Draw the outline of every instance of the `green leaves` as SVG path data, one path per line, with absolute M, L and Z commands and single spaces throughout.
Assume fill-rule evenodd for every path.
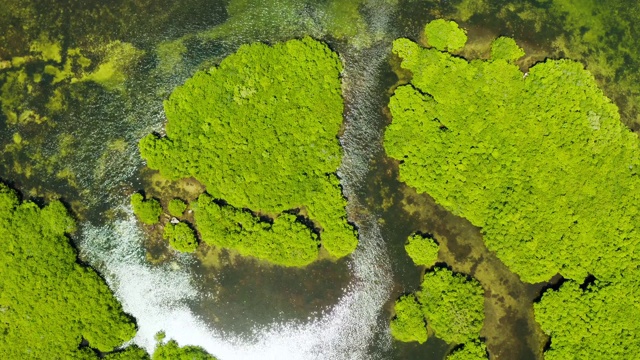
M 388 155 L 403 162 L 400 166 L 400 179 L 419 191 L 430 194 L 438 203 L 482 229 L 486 245 L 524 281 L 532 283 L 546 281 L 559 272 L 567 278 L 582 280 L 590 273 L 603 280 L 614 278 L 630 264 L 637 264 L 640 256 L 634 250 L 640 242 L 636 229 L 639 198 L 635 189 L 640 185 L 635 174 L 640 161 L 637 137 L 622 125 L 616 108 L 597 87 L 594 78 L 578 63 L 567 60 L 550 60 L 533 66 L 526 77 L 515 65 L 503 60 L 515 59 L 518 45 L 505 38 L 494 41 L 494 60 L 472 62 L 432 49 L 424 49 L 406 39 L 397 39 L 393 51 L 402 57 L 402 67 L 414 73 L 410 84 L 397 89 L 389 105 L 394 120 L 385 132 L 384 145 Z
M 172 248 L 181 252 L 192 252 L 196 250 L 198 243 L 194 231 L 185 222 L 181 222 L 174 225 L 170 223 L 166 224 L 163 233 L 163 238 L 168 241 Z
M 426 273 L 422 283 L 421 290 L 416 293 L 417 299 L 422 305 L 424 315 L 429 325 L 438 337 L 449 343 L 461 344 L 478 338 L 484 319 L 484 291 L 479 283 L 474 279 L 468 280 L 463 274 L 456 274 L 445 268 L 435 268 L 434 270 Z
M 167 208 L 169 214 L 175 217 L 182 217 L 184 213 L 184 212 L 187 208 L 187 204 L 183 201 L 180 199 L 173 199 L 169 201 Z
M 479 283 L 473 279 L 467 279 L 464 275 L 455 273 L 445 268 L 435 268 L 425 273 L 420 290 L 415 293 L 403 296 L 396 301 L 394 310 L 396 315 L 391 321 L 390 326 L 392 336 L 397 340 L 407 342 L 416 341 L 423 344 L 427 339 L 427 325 L 436 336 L 450 344 L 467 344 L 471 350 L 477 340 L 484 321 L 484 291 Z M 485 345 L 478 345 L 483 349 Z
M 203 194 L 198 199 L 195 209 L 195 219 L 203 241 L 212 245 L 235 249 L 243 255 L 250 256 L 269 261 L 275 264 L 287 266 L 304 266 L 314 261 L 318 255 L 319 244 L 316 234 L 303 224 L 297 221 L 296 216 L 286 213 L 281 214 L 270 223 L 249 212 L 226 205 L 218 205 L 210 195 Z
M 0 184 L 0 237 L 3 245 L 0 254 L 0 330 L 4 337 L 0 345 L 0 359 L 20 359 L 35 358 L 52 359 L 75 358 L 95 358 L 95 354 L 88 349 L 78 350 L 82 339 L 87 340 L 91 348 L 104 352 L 110 351 L 133 337 L 136 330 L 132 319 L 123 312 L 122 308 L 107 286 L 94 270 L 79 265 L 76 261 L 76 254 L 64 233 L 75 229 L 75 224 L 60 202 L 54 202 L 41 209 L 32 202 L 19 203 L 17 195 L 5 185 Z
M 456 22 L 442 19 L 438 19 L 428 23 L 425 27 L 424 31 L 429 45 L 440 51 L 457 51 L 463 48 L 467 40 L 466 31 L 460 28 Z
M 405 245 L 405 249 L 408 254 L 416 265 L 421 265 L 429 267 L 435 265 L 438 257 L 439 245 L 435 242 L 433 238 L 423 236 L 419 234 L 414 234 L 408 238 L 408 241 Z
M 305 254 L 295 265 L 312 262 L 311 253 L 317 254 L 316 238 L 309 235 L 312 229 L 302 228 L 284 211 L 301 210 L 318 230 L 322 243 L 329 253 L 336 257 L 346 256 L 356 248 L 357 240 L 353 227 L 347 222 L 344 199 L 335 173 L 341 161 L 342 153 L 337 137 L 342 123 L 343 102 L 341 96 L 340 74 L 342 67 L 337 55 L 325 45 L 309 37 L 269 46 L 259 43 L 241 46 L 236 53 L 224 59 L 218 67 L 197 73 L 183 85 L 175 89 L 164 105 L 168 121 L 164 138 L 149 135 L 140 141 L 140 152 L 150 168 L 157 169 L 169 179 L 193 177 L 204 184 L 212 197 L 226 201 L 234 211 L 221 211 L 220 216 L 244 217 L 248 215 L 234 209 L 248 209 L 254 213 L 268 214 L 275 218 L 274 226 L 267 233 L 274 234 L 286 223 L 298 237 L 307 238 L 300 243 L 292 246 L 293 240 L 277 240 L 271 235 L 264 239 L 255 236 L 252 245 L 242 246 L 242 254 L 273 260 L 283 264 L 290 261 L 275 259 L 289 257 L 298 252 Z M 203 233 L 203 227 L 213 229 L 201 211 L 198 229 Z M 219 239 L 218 245 L 237 248 L 240 241 Z M 257 249 L 283 245 L 286 249 L 263 252 Z M 225 236 L 226 230 L 217 235 Z M 287 255 L 294 248 L 299 249 Z
M 138 218 L 142 222 L 148 225 L 152 225 L 159 222 L 159 218 L 162 213 L 162 208 L 158 200 L 152 199 L 144 200 L 143 194 L 138 193 L 134 193 L 131 198 L 131 203 L 134 213 Z
M 508 37 L 499 37 L 492 42 L 491 47 L 491 59 L 496 60 L 501 59 L 509 62 L 517 60 L 525 55 L 525 53 L 523 49 L 519 47 L 513 39 Z
M 424 343 L 427 339 L 427 330 L 426 325 L 420 304 L 416 300 L 415 295 L 411 294 L 400 297 L 396 302 L 394 309 L 396 315 L 390 324 L 391 335 L 396 339 L 400 341 L 407 342 L 415 341 L 419 343 Z

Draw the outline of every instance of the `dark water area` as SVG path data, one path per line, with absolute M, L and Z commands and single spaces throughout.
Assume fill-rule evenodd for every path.
M 44 33 L 61 41 L 63 52 L 74 47 L 83 49 L 95 65 L 106 57 L 99 48 L 115 40 L 129 43 L 144 52 L 125 69 L 126 81 L 115 92 L 93 82 L 41 84 L 40 108 L 49 100 L 48 95 L 59 89 L 64 94 L 66 107 L 45 123 L 12 124 L 0 112 L 0 179 L 20 191 L 24 197 L 42 204 L 53 198 L 62 198 L 79 220 L 96 226 L 107 225 L 122 216 L 115 209 L 128 203 L 128 195 L 146 187 L 150 181 L 137 151 L 137 141 L 148 132 L 162 133 L 165 120 L 162 104 L 174 88 L 198 70 L 208 68 L 252 38 L 233 39 L 208 37 L 201 34 L 228 20 L 227 1 L 191 0 L 186 2 L 117 0 L 108 2 L 70 1 L 28 2 L 9 6 L 29 8 L 38 25 L 22 31 L 16 28 L 27 19 L 16 16 L 0 27 L 6 34 L 0 49 L 0 61 L 29 54 L 28 44 Z M 417 231 L 433 235 L 443 249 L 438 260 L 479 280 L 485 289 L 486 325 L 481 334 L 494 359 L 540 359 L 547 340 L 533 320 L 532 304 L 546 287 L 554 285 L 556 278 L 545 284 L 524 284 L 485 247 L 479 229 L 439 207 L 427 194 L 418 194 L 397 180 L 398 166 L 382 152 L 382 133 L 390 120 L 386 108 L 393 89 L 400 79 L 394 72 L 389 43 L 400 36 L 422 42 L 421 31 L 428 21 L 438 17 L 456 18 L 468 30 L 469 42 L 464 57 L 487 57 L 490 41 L 499 35 L 513 36 L 529 55 L 519 63 L 523 69 L 547 58 L 563 56 L 552 44 L 561 35 L 570 33 L 559 16 L 544 18 L 538 14 L 550 11 L 551 3 L 491 1 L 484 10 L 464 13 L 457 7 L 461 1 L 423 1 L 401 0 L 389 15 L 383 33 L 363 49 L 355 49 L 350 39 L 341 39 L 316 29 L 317 24 L 305 32 L 282 32 L 275 41 L 310 34 L 324 40 L 354 66 L 354 75 L 371 75 L 345 93 L 345 117 L 367 117 L 368 127 L 363 130 L 362 139 L 378 138 L 365 160 L 369 167 L 360 184 L 352 185 L 359 206 L 351 217 L 370 216 L 376 219 L 390 264 L 392 283 L 385 306 L 377 320 L 379 327 L 367 351 L 383 359 L 443 359 L 452 347 L 431 334 L 425 345 L 389 341 L 387 326 L 396 297 L 418 290 L 425 269 L 414 266 L 403 247 L 408 236 Z M 212 251 L 192 259 L 185 267 L 202 296 L 187 302 L 189 309 L 208 325 L 227 334 L 259 337 L 255 329 L 292 321 L 304 323 L 321 318 L 349 292 L 354 277 L 350 259 L 335 261 L 322 260 L 300 270 L 275 267 L 223 251 Z M 159 70 L 165 60 L 157 51 L 158 44 L 178 42 L 185 48 L 169 72 Z M 148 266 L 158 268 L 176 261 L 168 248 L 146 240 L 149 256 L 162 260 Z M 610 78 L 600 77 L 606 92 L 621 106 L 634 102 L 626 88 L 616 89 Z M 372 73 L 367 72 L 370 59 L 382 50 L 389 53 Z M 48 61 L 26 66 L 29 77 L 41 71 Z M 623 66 L 636 71 L 640 63 L 630 56 L 624 56 Z M 623 120 L 633 128 L 633 110 L 624 113 Z M 366 18 L 372 25 L 380 14 L 370 11 Z M 610 36 L 625 41 L 620 29 Z M 25 140 L 16 145 L 15 132 Z M 577 59 L 593 67 L 588 57 Z M 0 68 L 0 76 L 11 70 Z M 535 3 L 535 12 L 527 6 Z M 101 264 L 91 264 L 102 270 Z

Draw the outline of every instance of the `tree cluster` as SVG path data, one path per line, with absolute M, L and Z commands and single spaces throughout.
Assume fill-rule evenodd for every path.
M 167 208 L 168 211 L 171 216 L 178 217 L 182 217 L 184 213 L 187 208 L 188 207 L 186 203 L 180 199 L 175 198 L 169 201 Z
M 142 139 L 139 145 L 141 154 L 150 168 L 159 170 L 163 176 L 172 179 L 194 177 L 205 185 L 208 193 L 216 199 L 221 199 L 237 209 L 249 209 L 255 213 L 277 215 L 279 227 L 286 223 L 298 233 L 298 227 L 285 212 L 298 209 L 319 229 L 322 245 L 335 257 L 346 256 L 354 250 L 358 240 L 353 227 L 347 222 L 344 199 L 335 173 L 341 161 L 342 153 L 337 137 L 341 127 L 343 107 L 340 79 L 341 64 L 337 56 L 326 45 L 309 38 L 269 46 L 258 43 L 241 46 L 237 52 L 224 59 L 218 67 L 197 73 L 174 91 L 164 105 L 167 118 L 166 136 L 161 138 L 152 134 Z M 265 258 L 273 258 L 251 251 L 293 241 L 255 238 L 263 246 L 245 246 L 235 241 L 219 240 L 230 245 L 241 246 L 243 254 Z M 306 249 L 313 241 L 308 235 L 301 246 Z
M 397 88 L 389 106 L 394 120 L 385 133 L 384 146 L 389 156 L 401 160 L 400 179 L 418 190 L 429 194 L 447 209 L 481 227 L 487 247 L 526 282 L 546 281 L 558 272 L 567 278 L 580 280 L 591 274 L 600 279 L 614 278 L 631 263 L 638 263 L 640 239 L 638 210 L 640 182 L 637 175 L 640 162 L 638 137 L 621 124 L 617 109 L 598 88 L 592 75 L 579 63 L 567 60 L 548 60 L 532 67 L 526 76 L 514 65 L 499 57 L 488 61 L 469 61 L 434 49 L 426 49 L 406 39 L 397 39 L 392 50 L 402 59 L 402 67 L 413 72 L 411 84 Z
M 145 200 L 143 195 L 139 193 L 134 193 L 131 197 L 131 203 L 134 213 L 141 222 L 148 225 L 152 225 L 158 223 L 159 219 L 163 212 L 161 204 L 158 200 L 153 198 Z
M 405 245 L 405 249 L 408 254 L 416 265 L 430 267 L 436 264 L 438 256 L 439 246 L 433 238 L 420 235 L 421 234 L 414 234 L 409 237 L 407 242 Z
M 168 241 L 172 248 L 181 252 L 194 252 L 199 244 L 194 231 L 186 222 L 180 222 L 176 224 L 168 223 L 164 226 L 163 234 L 163 238 Z
M 3 245 L 0 254 L 0 332 L 2 336 L 0 343 L 0 359 L 55 359 L 96 357 L 93 349 L 106 353 L 132 338 L 136 331 L 135 323 L 124 311 L 106 284 L 93 269 L 82 266 L 76 262 L 76 254 L 65 234 L 75 229 L 75 223 L 61 202 L 55 201 L 41 209 L 36 204 L 26 201 L 21 203 L 16 193 L 0 183 L 0 237 Z M 89 348 L 78 350 L 83 339 L 87 341 Z
M 545 282 L 557 273 L 568 279 L 558 290 L 549 290 L 535 306 L 535 316 L 545 333 L 551 336 L 551 344 L 544 357 L 548 359 L 599 358 L 616 359 L 634 358 L 640 349 L 640 308 L 635 300 L 640 294 L 637 278 L 640 254 L 639 179 L 640 153 L 638 137 L 621 124 L 617 108 L 598 88 L 592 75 L 579 63 L 567 60 L 550 60 L 537 64 L 524 74 L 512 63 L 521 53 L 513 42 L 500 38 L 493 45 L 492 59 L 468 61 L 434 49 L 425 49 L 406 39 L 396 39 L 393 50 L 402 60 L 402 67 L 412 71 L 411 84 L 397 88 L 389 106 L 394 120 L 385 133 L 385 149 L 391 157 L 401 160 L 400 179 L 419 191 L 430 194 L 438 203 L 482 228 L 485 244 L 525 282 Z M 596 279 L 593 283 L 579 284 L 590 277 Z
M 434 332 L 436 336 L 450 344 L 468 344 L 477 340 L 484 321 L 484 290 L 478 282 L 461 274 L 457 274 L 445 268 L 435 268 L 425 274 L 422 282 L 421 289 L 414 294 L 404 296 L 397 300 L 395 306 L 396 317 L 392 320 L 390 325 L 392 336 L 401 341 L 417 341 L 421 343 L 427 340 L 427 326 Z
M 287 266 L 304 266 L 314 261 L 318 257 L 319 242 L 316 234 L 304 224 L 298 221 L 296 216 L 288 213 L 283 213 L 271 221 L 264 219 L 248 211 L 216 203 L 210 195 L 204 194 L 199 197 L 195 206 L 195 219 L 202 241 L 212 245 L 235 249 L 243 255 L 250 256 L 269 261 L 275 264 Z

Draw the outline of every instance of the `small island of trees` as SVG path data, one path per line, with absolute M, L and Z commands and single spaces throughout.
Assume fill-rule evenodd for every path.
M 258 43 L 241 46 L 237 52 L 224 59 L 219 66 L 197 73 L 174 91 L 164 105 L 167 118 L 166 136 L 161 138 L 151 134 L 139 141 L 140 151 L 148 166 L 170 179 L 193 177 L 205 185 L 208 195 L 202 195 L 196 208 L 196 225 L 204 242 L 236 249 L 242 254 L 267 260 L 280 265 L 297 266 L 305 265 L 317 259 L 320 245 L 331 255 L 337 258 L 350 254 L 358 244 L 354 228 L 347 221 L 346 206 L 336 174 L 343 153 L 337 138 L 341 128 L 343 107 L 340 78 L 342 67 L 338 56 L 325 45 L 308 37 L 268 46 Z M 212 199 L 222 201 L 225 205 L 216 204 Z

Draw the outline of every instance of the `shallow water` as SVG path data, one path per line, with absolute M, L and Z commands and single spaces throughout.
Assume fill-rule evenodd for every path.
M 543 285 L 526 286 L 506 273 L 503 265 L 484 248 L 479 232 L 467 222 L 443 211 L 427 195 L 416 195 L 396 180 L 397 166 L 385 157 L 381 139 L 388 120 L 384 111 L 397 77 L 391 69 L 390 42 L 399 36 L 419 40 L 422 26 L 436 15 L 455 14 L 455 2 L 399 1 L 397 5 L 385 0 L 364 1 L 360 8 L 368 27 L 352 38 L 340 39 L 328 33 L 331 15 L 313 6 L 294 1 L 280 1 L 283 12 L 258 11 L 269 16 L 266 28 L 262 17 L 228 14 L 221 1 L 191 0 L 177 7 L 166 1 L 151 2 L 123 0 L 104 7 L 97 2 L 86 2 L 84 7 L 64 3 L 58 7 L 68 25 L 62 27 L 53 14 L 42 30 L 63 38 L 65 46 L 94 47 L 108 40 L 128 41 L 146 52 L 130 69 L 122 91 L 109 91 L 93 83 L 78 84 L 68 96 L 67 110 L 56 116 L 52 125 L 10 125 L 0 116 L 0 149 L 13 142 L 12 136 L 17 131 L 30 143 L 13 155 L 0 156 L 0 178 L 40 203 L 56 196 L 67 202 L 81 220 L 81 230 L 73 236 L 82 257 L 102 273 L 128 313 L 136 317 L 140 330 L 133 341 L 151 352 L 155 344 L 154 335 L 161 330 L 181 344 L 199 345 L 222 359 L 442 359 L 451 347 L 434 337 L 422 345 L 393 342 L 387 329 L 393 302 L 400 294 L 417 290 L 422 270 L 412 265 L 403 248 L 406 236 L 417 230 L 435 234 L 443 244 L 447 262 L 456 270 L 474 274 L 488 289 L 508 296 L 505 304 L 486 297 L 488 326 L 482 331 L 492 354 L 521 359 L 537 359 L 545 341 L 531 321 L 530 305 Z M 195 71 L 213 65 L 244 42 L 283 40 L 308 34 L 326 41 L 341 55 L 344 65 L 345 128 L 340 138 L 345 154 L 339 174 L 348 202 L 349 219 L 359 228 L 360 245 L 352 256 L 337 262 L 321 261 L 304 269 L 281 269 L 224 253 L 215 266 L 191 255 L 172 256 L 162 263 L 150 263 L 146 255 L 148 240 L 126 206 L 130 192 L 142 189 L 147 179 L 135 144 L 147 132 L 163 132 L 162 100 Z M 520 65 L 527 66 L 555 54 L 550 44 L 562 31 L 562 23 L 547 24 L 538 32 L 534 22 L 510 14 L 474 14 L 461 23 L 469 30 L 468 56 L 486 56 L 490 39 L 498 35 L 514 36 L 531 56 Z M 162 41 L 181 41 L 187 51 L 169 72 L 159 71 L 160 59 L 154 49 Z M 23 41 L 15 34 L 0 49 L 3 59 L 25 54 Z M 15 162 L 34 165 L 31 176 L 16 170 Z M 45 160 L 33 159 L 33 150 L 40 146 Z M 107 9 L 111 16 L 96 17 L 94 9 Z M 49 14 L 49 6 L 39 5 L 34 11 Z M 491 6 L 508 8 L 508 1 L 498 1 Z M 72 140 L 65 151 L 64 139 L 70 135 Z M 72 180 L 59 174 L 67 168 Z M 215 27 L 228 21 L 229 27 Z

